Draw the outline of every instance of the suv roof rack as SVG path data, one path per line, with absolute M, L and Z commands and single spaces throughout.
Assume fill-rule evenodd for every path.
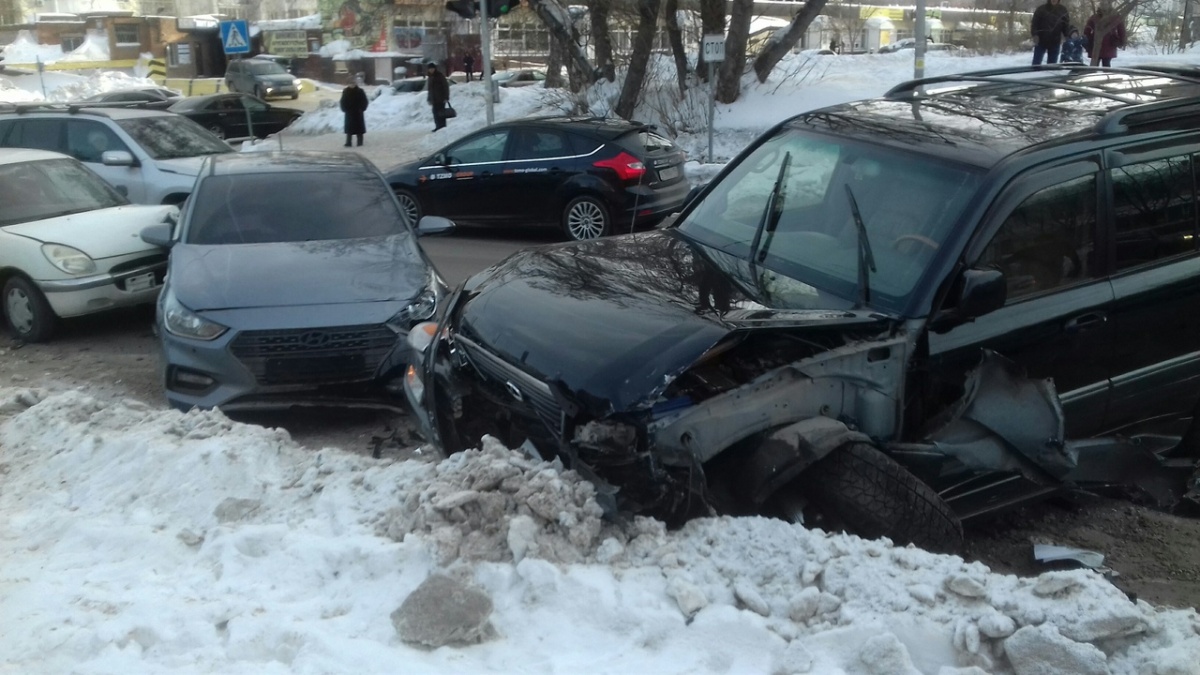
M 133 102 L 115 102 L 111 103 L 95 102 L 28 102 L 10 103 L 0 102 L 0 112 L 14 112 L 18 114 L 39 110 L 64 111 L 70 114 L 86 113 L 101 114 L 94 112 L 94 109 L 115 108 L 132 108 L 145 109 L 148 102 L 135 101 Z

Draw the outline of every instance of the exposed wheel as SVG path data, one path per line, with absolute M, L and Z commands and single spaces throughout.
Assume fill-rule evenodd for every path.
M 219 125 L 214 125 L 209 128 L 211 133 L 212 133 L 222 140 L 226 139 L 226 134 L 224 128 Z
M 608 210 L 602 202 L 592 196 L 581 196 L 573 199 L 564 207 L 563 218 L 563 228 L 568 238 L 575 241 L 581 241 L 594 239 L 610 234 L 611 225 Z
M 24 342 L 32 343 L 46 341 L 53 332 L 57 318 L 44 296 L 33 284 L 20 277 L 12 277 L 3 286 L 3 311 L 4 317 L 15 337 Z
M 805 524 L 827 530 L 843 530 L 867 538 L 889 537 L 899 545 L 912 543 L 931 551 L 954 552 L 961 548 L 963 537 L 961 523 L 946 502 L 931 488 L 898 463 L 869 444 L 852 443 L 837 449 L 802 473 L 794 482 L 783 488 L 774 503 L 790 520 L 799 521 L 802 511 Z
M 419 220 L 423 214 L 420 203 L 415 194 L 408 190 L 404 189 L 396 189 L 395 193 L 402 211 L 407 217 L 412 227 L 417 227 Z

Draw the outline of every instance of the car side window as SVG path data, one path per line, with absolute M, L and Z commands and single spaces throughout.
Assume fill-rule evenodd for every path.
M 518 131 L 514 144 L 512 159 L 519 160 L 527 160 L 564 157 L 571 155 L 570 147 L 564 135 L 555 131 L 532 129 L 526 129 Z
M 1197 214 L 1195 202 L 1194 163 L 1191 156 L 1185 155 L 1124 166 L 1112 170 L 1115 262 L 1118 271 L 1168 258 L 1195 252 L 1197 247 Z
M 449 148 L 445 152 L 448 164 L 471 164 L 502 161 L 509 132 L 505 129 L 481 134 Z
M 63 152 L 64 135 L 63 130 L 63 121 L 55 119 L 27 119 L 19 121 L 16 127 L 10 134 L 7 144 L 11 147 L 18 147 Z
M 9 120 L 0 121 L 0 147 L 10 147 L 13 145 L 8 142 L 8 137 L 13 131 L 16 125 L 15 121 Z
M 79 160 L 85 162 L 100 162 L 103 152 L 113 150 L 129 151 L 124 143 L 109 129 L 102 124 L 96 122 L 81 120 L 70 120 L 67 124 L 67 153 Z
M 217 109 L 224 111 L 238 111 L 242 110 L 242 106 L 240 100 L 236 97 L 221 98 L 217 103 Z
M 1008 288 L 1008 303 L 1094 278 L 1096 251 L 1095 244 L 1097 189 L 1096 175 L 1092 174 L 1054 185 L 1035 192 L 1010 212 L 978 261 L 978 265 L 995 267 L 1004 273 Z
M 253 111 L 260 111 L 268 109 L 268 105 L 261 101 L 251 96 L 240 96 L 240 106 Z

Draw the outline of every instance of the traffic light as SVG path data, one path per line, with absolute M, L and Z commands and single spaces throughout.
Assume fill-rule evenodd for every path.
M 520 5 L 522 0 L 489 0 L 488 5 L 488 13 L 490 18 L 498 18 L 508 13 Z
M 451 0 L 446 2 L 446 9 L 457 14 L 463 18 L 468 19 L 472 19 L 476 16 L 478 8 L 478 4 L 477 0 Z M 495 0 L 501 2 L 507 0 Z

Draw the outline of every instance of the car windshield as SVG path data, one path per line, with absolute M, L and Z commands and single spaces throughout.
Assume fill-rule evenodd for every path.
M 882 147 L 858 143 L 784 127 L 734 166 L 678 226 L 692 240 L 740 258 L 754 268 L 753 276 L 779 306 L 816 307 L 829 302 L 828 294 L 895 312 L 901 311 L 971 198 L 980 179 L 978 170 Z
M 233 152 L 233 148 L 194 122 L 184 117 L 165 114 L 161 116 L 131 118 L 118 121 L 118 125 L 123 129 L 154 159 L 172 159 Z
M 247 62 L 245 67 L 248 72 L 254 75 L 287 74 L 287 71 L 279 64 L 272 61 L 263 60 L 256 62 Z
M 0 165 L 0 227 L 128 204 L 127 200 L 96 175 L 74 160 L 63 158 Z
M 183 239 L 190 244 L 208 245 L 322 241 L 386 236 L 408 232 L 403 216 L 386 184 L 377 176 L 367 173 L 290 172 L 285 174 L 246 174 L 210 176 L 202 181 L 195 196 L 195 205 Z

